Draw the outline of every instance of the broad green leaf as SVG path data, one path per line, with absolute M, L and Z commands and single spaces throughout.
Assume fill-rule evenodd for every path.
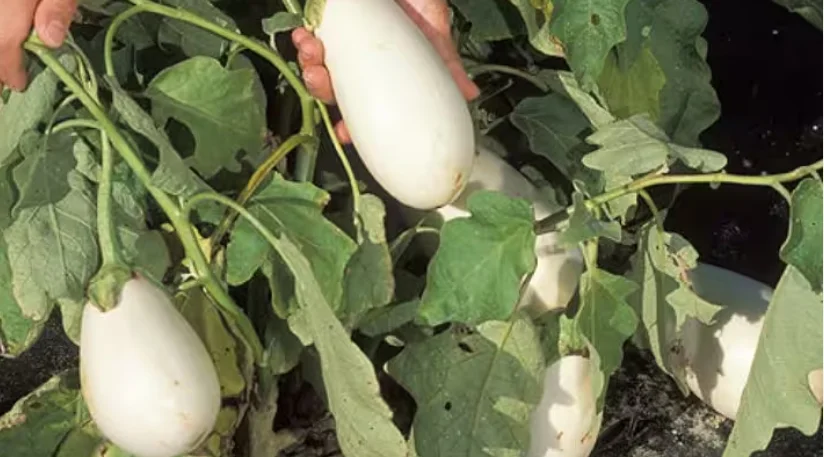
M 605 237 L 620 243 L 621 237 L 621 227 L 619 223 L 615 221 L 603 221 L 595 218 L 585 203 L 584 196 L 578 192 L 573 193 L 573 211 L 569 221 L 569 225 L 561 233 L 558 239 L 559 243 L 569 247 L 576 246 L 581 242 L 593 239 L 599 237 Z
M 812 290 L 808 281 L 801 272 L 789 264 L 778 283 L 766 314 L 748 380 L 743 392 L 737 417 L 723 457 L 746 457 L 757 451 L 765 449 L 771 439 L 774 429 L 793 426 L 809 437 L 817 431 L 821 418 L 821 407 L 810 390 L 808 382 L 808 373 L 822 367 L 822 296 Z
M 507 318 L 514 310 L 519 298 L 521 281 L 535 268 L 535 234 L 533 228 L 533 209 L 526 200 L 510 198 L 498 192 L 479 190 L 471 195 L 467 204 L 471 217 L 454 219 L 445 223 L 441 230 L 441 243 L 428 268 L 427 282 L 420 304 L 419 315 L 429 326 L 451 321 L 474 323 Z
M 277 173 L 270 183 L 249 200 L 246 208 L 267 227 L 277 233 L 284 233 L 298 246 L 309 261 L 328 303 L 336 309 L 341 303 L 344 273 L 347 263 L 356 249 L 356 244 L 340 229 L 323 216 L 322 211 L 329 199 L 328 194 L 310 183 L 289 182 Z M 271 261 L 272 251 L 265 239 L 245 220 L 240 218 L 232 231 L 231 240 L 227 248 L 228 281 L 233 285 L 245 283 L 258 268 Z
M 342 304 L 337 313 L 343 323 L 350 328 L 355 327 L 367 311 L 387 305 L 393 299 L 394 287 L 393 263 L 387 243 L 384 222 L 386 211 L 382 201 L 374 195 L 364 194 L 361 199 L 360 212 L 357 216 L 359 221 L 359 245 L 347 263 L 344 274 L 344 291 Z
M 706 61 L 706 43 L 701 36 L 707 23 L 707 13 L 703 5 L 695 0 L 629 0 L 626 10 L 627 24 L 627 43 L 619 47 L 622 56 L 626 59 L 625 68 L 631 68 L 636 58 L 642 58 L 641 49 L 648 46 L 665 77 L 665 84 L 659 93 L 660 111 L 657 123 L 674 143 L 692 147 L 700 146 L 699 135 L 720 117 L 720 103 L 711 82 L 711 70 Z M 625 71 L 621 74 L 615 74 L 612 78 L 622 77 L 628 81 L 637 76 Z M 608 100 L 620 96 L 603 88 Z
M 553 15 L 553 4 L 549 1 L 543 2 L 539 0 L 539 3 L 545 4 L 540 8 L 534 4 L 533 0 L 509 0 L 510 3 L 514 4 L 520 13 L 527 30 L 530 44 L 536 49 L 546 55 L 560 57 L 564 57 L 564 50 L 563 46 L 555 36 L 553 36 L 550 27 L 550 19 Z
M 587 119 L 573 101 L 558 94 L 550 94 L 545 96 L 525 98 L 518 104 L 510 115 L 510 119 L 514 125 L 526 135 L 532 151 L 547 158 L 554 166 L 570 179 L 576 176 L 579 170 L 583 168 L 580 163 L 581 158 L 591 148 L 584 143 L 581 136 L 590 126 Z
M 282 11 L 262 20 L 262 31 L 268 35 L 274 35 L 281 32 L 288 31 L 303 25 L 303 21 L 300 15 Z
M 571 0 L 555 0 L 550 30 L 563 44 L 567 61 L 585 90 L 593 89 L 602 70 L 607 54 L 611 48 L 626 38 L 625 8 L 629 0 L 591 0 L 587 1 Z
M 634 193 L 629 193 L 609 201 L 606 205 L 607 213 L 611 219 L 619 219 L 622 223 L 626 223 L 628 219 L 632 218 L 634 208 L 637 206 L 638 199 L 638 195 Z M 604 175 L 604 190 L 615 189 L 628 184 L 634 180 L 630 177 L 606 173 Z
M 259 99 L 255 90 L 257 75 L 253 69 L 226 70 L 217 60 L 207 57 L 192 57 L 159 73 L 150 83 L 145 93 L 153 100 L 152 113 L 159 125 L 164 125 L 170 118 L 174 118 L 187 126 L 193 134 L 195 143 L 194 155 L 190 160 L 190 165 L 208 179 L 223 168 L 236 172 L 241 168 L 235 157 L 242 150 L 254 154 L 261 150 L 266 132 L 265 111 L 265 99 Z
M 712 323 L 716 315 L 722 308 L 701 298 L 687 281 L 691 270 L 696 267 L 697 252 L 681 235 L 656 230 L 654 223 L 650 222 L 643 229 L 638 251 L 632 260 L 632 269 L 628 275 L 630 279 L 639 284 L 640 288 L 628 297 L 628 302 L 633 306 L 640 318 L 651 350 L 659 367 L 673 377 L 685 393 L 687 388 L 684 374 L 670 358 L 671 345 L 688 317 L 693 317 L 706 324 Z
M 617 276 L 600 269 L 585 271 L 580 280 L 580 307 L 575 317 L 577 326 L 600 357 L 600 370 L 606 380 L 620 366 L 623 355 L 622 345 L 636 330 L 638 319 L 632 308 L 626 301 L 628 296 L 637 290 L 637 284 L 621 276 Z M 599 408 L 603 405 L 605 389 L 597 392 Z
M 22 310 L 18 304 L 12 292 L 12 274 L 7 255 L 7 247 L 5 241 L 0 237 L 0 356 L 9 356 L 14 357 L 19 355 L 29 348 L 39 337 L 45 325 L 45 321 L 35 321 L 24 316 Z
M 0 110 L 0 149 L 0 165 L 4 164 L 12 153 L 16 149 L 21 138 L 26 131 L 35 128 L 40 122 L 46 122 L 53 111 L 53 107 L 57 100 L 58 94 L 57 88 L 59 80 L 51 70 L 44 69 L 32 79 L 24 92 L 12 92 L 10 97 Z M 74 71 L 74 60 L 62 55 L 59 61 L 70 71 Z M 42 68 L 40 62 L 30 64 L 30 68 Z
M 78 172 L 73 170 L 68 173 L 70 191 L 56 203 L 22 209 L 14 221 L 3 233 L 8 249 L 8 257 L 13 277 L 13 292 L 26 317 L 39 321 L 45 320 L 58 300 L 62 306 L 81 308 L 87 282 L 96 271 L 99 263 L 95 224 L 96 208 L 90 186 Z M 64 314 L 71 310 L 65 309 Z
M 573 73 L 567 71 L 553 70 L 541 70 L 538 75 L 549 87 L 552 91 L 562 94 L 574 102 L 578 108 L 592 126 L 596 129 L 611 123 L 615 120 L 614 116 L 606 109 L 588 92 L 581 88 Z
M 403 437 L 391 420 L 391 411 L 380 395 L 379 388 L 373 365 L 351 340 L 348 333 L 335 315 L 318 282 L 308 259 L 303 255 L 299 246 L 291 241 L 288 236 L 280 235 L 276 241 L 278 254 L 288 266 L 294 277 L 299 320 L 304 324 L 319 355 L 323 381 L 329 408 L 336 421 L 336 430 L 338 441 L 344 454 L 362 457 L 406 457 L 407 448 Z
M 815 292 L 822 292 L 822 272 L 824 268 L 822 264 L 822 245 L 824 217 L 822 213 L 822 183 L 812 178 L 807 178 L 800 182 L 792 194 L 790 209 L 790 226 L 788 235 L 780 250 L 780 256 L 783 261 L 793 266 L 805 276 Z
M 230 42 L 202 28 L 171 17 L 164 17 L 160 26 L 158 37 L 162 45 L 172 45 L 178 47 L 188 56 L 204 56 L 219 58 L 228 50 Z M 170 5 L 189 11 L 210 22 L 227 29 L 234 31 L 239 31 L 234 21 L 215 6 L 208 0 L 167 0 Z
M 506 1 L 496 0 L 452 0 L 451 2 L 472 25 L 469 34 L 476 41 L 495 41 L 508 39 L 526 32 L 523 22 L 519 16 L 519 12 L 513 5 Z
M 820 30 L 822 29 L 822 2 L 815 0 L 773 0 L 778 4 L 784 7 L 790 11 L 798 14 Z
M 670 142 L 666 135 L 649 118 L 646 114 L 639 114 L 627 119 L 622 119 L 600 129 L 587 138 L 587 142 L 599 146 L 599 149 L 584 156 L 583 162 L 587 167 L 617 176 L 635 176 L 651 172 L 669 166 L 672 162 L 679 160 L 689 167 L 702 172 L 711 172 L 718 171 L 726 165 L 726 158 L 723 154 L 704 149 L 684 147 Z
M 304 347 L 299 338 L 292 333 L 285 321 L 272 315 L 266 322 L 266 328 L 264 334 L 264 342 L 268 357 L 268 365 L 266 368 L 267 372 L 275 376 L 284 374 L 290 371 L 297 366 Z
M 131 129 L 145 137 L 157 147 L 160 155 L 160 163 L 151 176 L 153 184 L 165 192 L 182 197 L 189 197 L 201 191 L 208 189 L 207 185 L 191 171 L 172 145 L 166 133 L 155 125 L 151 117 L 120 87 L 118 83 L 110 78 L 106 77 L 113 96 L 113 108 Z M 132 146 L 136 148 L 133 142 Z
M 61 200 L 71 191 L 68 179 L 69 172 L 74 169 L 76 161 L 74 156 L 71 152 L 74 141 L 69 134 L 59 134 L 45 137 L 31 130 L 21 137 L 19 151 L 24 161 L 14 168 L 13 175 L 16 186 L 20 193 L 20 197 L 14 209 L 14 215 L 19 214 L 21 210 L 54 204 Z
M 205 345 L 217 370 L 220 384 L 222 397 L 230 397 L 239 396 L 243 393 L 247 383 L 241 368 L 242 360 L 242 350 L 225 324 L 216 306 L 201 288 L 193 288 L 179 294 L 175 298 L 176 306 L 198 335 Z
M 361 320 L 358 330 L 367 336 L 374 337 L 391 332 L 408 323 L 412 322 L 417 315 L 420 304 L 420 300 L 415 299 L 372 310 Z
M 83 407 L 82 399 L 79 389 L 79 380 L 76 372 L 68 372 L 53 377 L 26 396 L 16 402 L 12 409 L 0 418 L 0 448 L 6 456 L 50 456 L 55 455 L 69 434 L 89 418 Z
M 660 117 L 660 93 L 666 82 L 666 78 L 648 44 L 645 44 L 636 58 L 632 62 L 626 63 L 620 46 L 608 54 L 604 67 L 599 79 L 599 88 L 603 93 L 613 113 L 620 118 L 627 118 L 633 115 L 644 113 L 648 114 L 653 121 L 657 122 Z
M 542 391 L 542 378 L 545 365 L 538 332 L 529 319 L 520 315 L 508 322 L 488 321 L 473 330 L 462 332 L 453 328 L 421 342 L 410 344 L 397 356 L 388 362 L 388 371 L 415 399 L 418 406 L 413 425 L 415 450 L 421 456 L 462 456 L 466 457 L 519 456 L 529 447 L 529 424 L 531 412 L 539 401 Z

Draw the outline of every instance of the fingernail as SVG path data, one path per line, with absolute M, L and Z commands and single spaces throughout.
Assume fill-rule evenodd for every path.
M 64 23 L 58 20 L 54 20 L 50 22 L 45 31 L 45 35 L 44 39 L 49 42 L 56 45 L 62 44 L 67 32 L 67 29 Z

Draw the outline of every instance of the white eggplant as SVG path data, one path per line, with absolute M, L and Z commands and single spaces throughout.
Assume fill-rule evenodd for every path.
M 552 214 L 553 210 L 542 197 L 536 187 L 518 171 L 480 142 L 477 147 L 478 152 L 470 179 L 465 189 L 455 201 L 425 215 L 418 211 L 405 210 L 405 217 L 411 225 L 425 216 L 424 224 L 438 228 L 445 222 L 457 218 L 471 216 L 467 209 L 467 202 L 471 194 L 478 190 L 488 190 L 499 191 L 509 196 L 527 199 L 533 203 L 536 220 Z M 536 268 L 531 279 L 524 292 L 519 306 L 536 314 L 566 307 L 577 289 L 579 278 L 583 271 L 583 257 L 579 249 L 562 249 L 557 244 L 558 233 L 547 233 L 537 237 L 535 246 L 537 262 Z M 437 247 L 437 242 L 433 237 L 420 236 L 421 245 L 429 255 L 433 255 Z
M 215 367 L 201 339 L 174 306 L 168 295 L 145 278 L 138 278 L 127 281 L 116 307 L 104 313 L 90 303 L 85 306 L 82 319 L 80 354 L 81 390 L 93 419 L 103 434 L 117 446 L 139 457 L 172 457 L 187 453 L 200 444 L 213 429 L 221 403 L 220 387 Z
M 716 323 L 709 326 L 689 317 L 686 321 L 681 332 L 682 353 L 679 358 L 686 372 L 686 381 L 691 391 L 700 399 L 723 416 L 735 420 L 742 394 L 748 378 L 763 324 L 765 314 L 774 290 L 762 283 L 729 270 L 700 262 L 691 273 L 690 277 L 697 294 L 710 302 L 726 308 L 718 314 Z
M 591 380 L 591 367 L 589 359 L 576 355 L 569 355 L 561 358 L 548 367 L 545 372 L 542 398 L 532 413 L 530 425 L 530 446 L 526 457 L 587 457 L 595 446 L 603 415 L 597 413 L 596 399 Z
M 443 60 L 422 32 L 394 0 L 331 0 L 326 2 L 321 21 L 315 32 L 324 45 L 325 64 L 329 71 L 336 100 L 356 148 L 367 169 L 384 189 L 402 204 L 419 209 L 432 209 L 449 203 L 460 193 L 471 173 L 474 151 L 474 125 L 466 102 Z

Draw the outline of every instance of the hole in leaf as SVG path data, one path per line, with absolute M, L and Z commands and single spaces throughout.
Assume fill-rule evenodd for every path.
M 458 344 L 459 348 L 464 352 L 469 353 L 473 353 L 474 351 L 469 345 L 463 342 L 462 342 Z
M 446 411 L 450 411 L 452 408 L 452 403 L 450 402 L 446 402 L 444 406 L 444 408 Z
M 592 14 L 590 20 L 591 24 L 595 26 L 598 26 L 600 22 L 600 16 L 597 14 Z

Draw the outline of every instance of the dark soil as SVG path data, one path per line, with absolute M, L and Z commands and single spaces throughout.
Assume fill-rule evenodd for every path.
M 713 83 L 722 101 L 722 118 L 702 136 L 705 147 L 726 153 L 729 159 L 728 172 L 737 173 L 782 172 L 822 157 L 822 33 L 800 18 L 768 0 L 750 2 L 704 1 L 711 19 L 705 36 L 709 42 L 709 62 L 713 70 Z M 593 457 L 720 457 L 732 423 L 714 414 L 693 397 L 684 398 L 672 381 L 657 369 L 648 354 L 629 349 L 623 364 L 610 383 L 603 429 Z M 775 284 L 783 269 L 776 253 L 786 234 L 788 207 L 773 190 L 729 187 L 720 192 L 704 187 L 693 187 L 684 192 L 667 219 L 667 227 L 684 235 L 702 254 L 702 261 L 729 268 L 769 284 Z M 11 407 L 14 401 L 59 371 L 76 365 L 77 349 L 64 338 L 59 322 L 53 319 L 36 345 L 17 360 L 0 359 L 0 415 Z M 289 456 L 339 456 L 334 436 L 334 422 L 308 384 L 284 386 L 278 417 L 279 427 L 292 428 L 298 441 L 282 454 Z M 811 438 L 787 429 L 777 431 L 768 451 L 757 455 L 781 457 L 821 457 L 821 430 Z

